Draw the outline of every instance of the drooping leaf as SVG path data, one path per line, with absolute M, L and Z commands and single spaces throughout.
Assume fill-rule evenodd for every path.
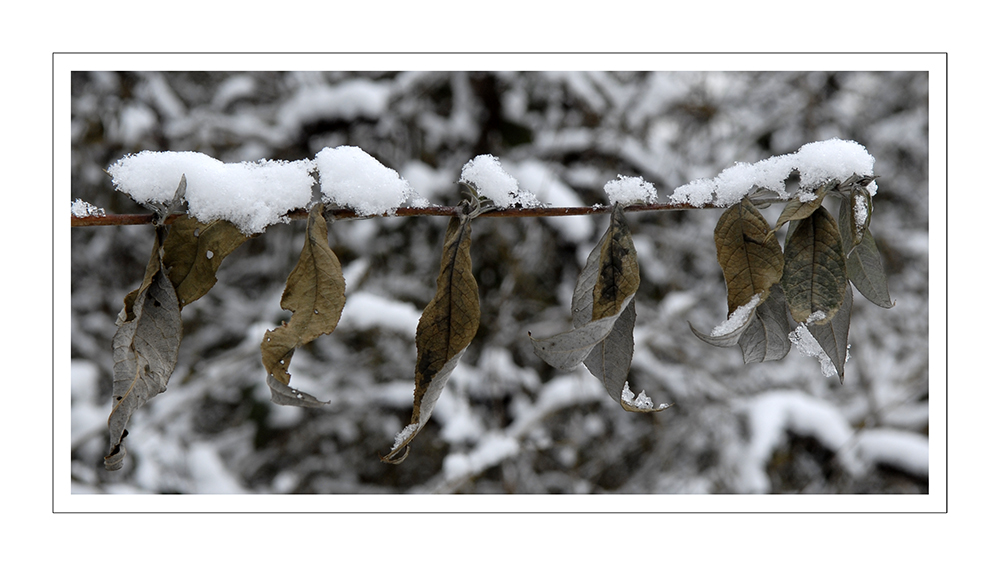
M 847 255 L 846 264 L 848 276 L 860 293 L 871 302 L 883 308 L 891 308 L 893 304 L 888 291 L 887 280 L 881 261 L 881 256 L 874 238 L 867 226 L 863 232 L 860 240 Z M 846 200 L 841 202 L 841 206 L 838 223 L 845 247 L 851 247 L 848 243 L 855 225 L 851 218 L 853 206 Z
M 589 355 L 585 358 L 584 363 L 592 375 L 602 381 L 608 393 L 614 398 L 621 399 L 621 393 L 627 380 L 634 351 L 634 327 L 636 316 L 634 298 L 627 305 L 615 322 L 607 336 L 592 348 Z M 628 405 L 621 405 L 628 410 Z
M 477 211 L 451 219 L 446 232 L 436 293 L 421 315 L 416 332 L 417 360 L 415 368 L 415 383 L 413 409 L 410 422 L 396 437 L 395 442 L 388 454 L 380 457 L 383 462 L 397 464 L 405 459 L 409 451 L 408 445 L 428 421 L 446 382 L 478 330 L 480 315 L 478 286 L 472 273 L 471 254 L 471 222 Z
M 329 247 L 327 223 L 323 215 L 324 204 L 320 203 L 312 208 L 307 221 L 306 236 L 299 260 L 289 276 L 280 303 L 282 308 L 293 312 L 289 321 L 276 329 L 267 331 L 261 344 L 262 360 L 265 368 L 273 402 L 277 404 L 308 407 L 317 407 L 327 403 L 289 386 L 291 377 L 288 368 L 295 349 L 314 340 L 321 335 L 330 333 L 337 327 L 345 302 L 345 283 L 339 260 Z
M 639 270 L 636 251 L 625 219 L 623 205 L 619 203 L 614 206 L 610 215 L 610 225 L 601 244 L 595 284 L 593 288 L 593 308 L 592 321 L 620 313 L 623 307 L 637 291 L 639 284 Z
M 655 408 L 642 391 L 638 397 L 625 394 L 634 346 L 633 332 L 635 320 L 634 296 L 639 286 L 639 271 L 636 253 L 621 205 L 615 205 L 612 210 L 609 228 L 591 253 L 577 281 L 572 302 L 573 330 L 548 338 L 539 339 L 531 338 L 535 353 L 547 363 L 568 372 L 583 362 L 590 372 L 602 382 L 611 397 L 620 403 L 625 410 L 637 412 L 659 411 L 669 406 L 665 404 Z
M 748 363 L 778 360 L 784 358 L 790 350 L 791 344 L 788 338 L 789 328 L 786 303 L 780 284 L 773 286 L 768 297 L 758 305 L 751 319 L 751 323 L 744 333 L 740 336 L 738 341 L 744 356 L 744 362 Z
M 847 282 L 846 265 L 841 238 L 835 222 L 825 208 L 819 207 L 808 217 L 797 222 L 786 243 L 784 272 L 781 280 L 781 284 L 789 310 L 794 320 L 798 322 L 810 321 L 820 325 L 828 323 L 835 315 L 843 300 L 843 289 Z
M 790 221 L 804 219 L 811 215 L 815 210 L 821 206 L 825 197 L 830 190 L 837 186 L 838 181 L 832 179 L 818 188 L 812 193 L 813 199 L 804 202 L 799 198 L 792 199 L 788 202 L 777 220 L 775 226 L 775 230 Z
M 113 406 L 108 421 L 110 439 L 112 447 L 105 459 L 105 467 L 111 471 L 121 469 L 126 453 L 123 442 L 127 432 L 125 428 L 132 414 L 148 400 L 166 389 L 169 378 L 176 364 L 182 332 L 180 309 L 173 286 L 165 273 L 162 257 L 162 244 L 166 229 L 158 224 L 153 250 L 140 287 L 125 297 L 125 305 L 117 320 L 118 328 L 113 339 L 114 378 L 113 385 Z
M 854 248 L 861 243 L 870 224 L 873 210 L 871 196 L 866 188 L 855 186 L 844 196 L 841 202 L 840 211 L 838 222 L 844 245 L 845 253 L 849 258 Z
M 767 222 L 751 202 L 745 197 L 741 202 L 727 209 L 720 218 L 715 231 L 715 238 L 718 261 L 723 271 L 728 293 L 728 313 L 732 313 L 740 306 L 748 303 L 754 295 L 761 294 L 764 300 L 773 285 L 781 280 L 785 260 L 776 237 Z
M 249 238 L 236 226 L 225 220 L 219 220 L 203 223 L 190 216 L 185 216 L 178 219 L 172 224 L 164 245 L 164 263 L 177 293 L 178 299 L 182 308 L 206 294 L 217 281 L 215 275 L 223 259 Z
M 838 373 L 841 383 L 844 383 L 844 369 L 847 357 L 848 347 L 848 337 L 851 312 L 853 304 L 853 293 L 851 286 L 847 283 L 842 304 L 836 314 L 828 324 L 818 325 L 807 325 L 808 329 L 830 359 Z

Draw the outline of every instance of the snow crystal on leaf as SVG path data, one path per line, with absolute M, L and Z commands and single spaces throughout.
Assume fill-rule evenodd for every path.
M 722 336 L 731 333 L 745 324 L 748 318 L 760 302 L 761 298 L 761 292 L 753 296 L 748 303 L 736 308 L 726 321 L 714 328 L 711 332 L 711 336 Z
M 207 155 L 195 152 L 144 152 L 127 155 L 108 168 L 115 188 L 141 203 L 170 202 L 183 174 L 187 183 L 185 194 L 189 214 L 203 222 L 222 219 L 232 222 L 247 234 L 262 232 L 268 225 L 286 221 L 284 215 L 293 209 L 306 207 L 311 199 L 313 162 L 309 160 L 291 162 L 262 160 L 257 162 L 224 163 Z
M 416 433 L 418 425 L 414 423 L 415 424 L 410 424 L 405 427 L 395 436 L 394 443 L 391 450 L 397 449 L 405 440 L 411 436 Z
M 541 205 L 538 199 L 530 192 L 519 189 L 517 180 L 503 169 L 498 158 L 487 154 L 475 157 L 463 166 L 460 181 L 473 186 L 478 192 L 480 196 L 490 199 L 498 208 L 505 209 L 517 205 L 524 207 L 536 207 Z
M 325 148 L 316 155 L 316 166 L 319 172 L 320 186 L 325 199 L 338 205 L 353 208 L 359 215 L 366 216 L 392 214 L 414 191 L 405 180 L 401 178 L 395 170 L 386 167 L 377 160 L 359 148 L 351 146 L 340 146 L 336 148 Z
M 799 325 L 796 329 L 789 333 L 788 337 L 791 343 L 795 345 L 798 351 L 804 355 L 817 358 L 820 363 L 822 372 L 825 377 L 833 377 L 838 376 L 838 372 L 832 361 L 817 341 L 808 330 L 804 323 Z M 849 350 L 847 359 L 850 359 Z
M 605 184 L 604 189 L 608 196 L 610 204 L 614 205 L 619 203 L 626 205 L 639 202 L 651 204 L 657 202 L 657 195 L 656 190 L 653 184 L 646 181 L 641 177 L 631 177 L 618 175 L 618 179 L 610 181 Z

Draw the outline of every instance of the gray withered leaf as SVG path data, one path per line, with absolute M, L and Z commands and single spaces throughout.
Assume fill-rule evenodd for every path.
M 570 371 L 584 361 L 595 346 L 609 335 L 622 312 L 632 300 L 639 284 L 639 270 L 635 249 L 624 216 L 623 207 L 618 203 L 612 210 L 609 227 L 589 256 L 575 286 L 571 309 L 573 314 L 573 330 L 547 338 L 531 338 L 535 353 L 545 362 L 564 371 Z
M 758 304 L 754 304 L 754 306 L 750 307 L 749 312 L 741 312 L 739 308 L 730 315 L 730 319 L 726 322 L 733 327 L 727 331 L 722 329 L 708 333 L 704 333 L 698 330 L 689 321 L 689 326 L 694 334 L 703 341 L 714 346 L 721 347 L 730 347 L 736 345 L 744 333 L 748 331 L 754 323 Z
M 838 180 L 831 180 L 818 187 L 813 193 L 814 199 L 803 202 L 798 198 L 791 199 L 786 205 L 776 222 L 775 226 L 775 230 L 787 222 L 794 220 L 800 220 L 806 218 L 812 214 L 815 210 L 821 206 L 824 199 L 828 192 L 838 185 Z
M 225 220 L 216 220 L 205 223 L 186 215 L 174 221 L 164 244 L 164 264 L 177 293 L 178 300 L 182 308 L 206 294 L 217 283 L 216 274 L 223 259 L 245 242 L 249 237 L 233 224 Z
M 777 238 L 765 219 L 748 199 L 744 198 L 741 202 L 729 207 L 720 218 L 714 233 L 717 252 L 717 258 L 723 272 L 727 287 L 728 301 L 728 313 L 732 314 L 737 308 L 750 302 L 753 296 L 760 294 L 765 300 L 770 288 L 781 279 L 785 260 Z
M 852 248 L 846 259 L 846 266 L 848 277 L 861 294 L 871 302 L 882 308 L 891 308 L 893 304 L 888 291 L 887 280 L 881 261 L 881 256 L 874 238 L 869 229 L 865 227 L 857 244 L 853 246 L 849 245 L 855 231 L 856 226 L 852 218 L 854 208 L 849 201 L 845 199 L 841 203 L 838 221 L 839 228 L 846 248 Z
M 819 207 L 809 217 L 797 221 L 786 242 L 784 268 L 781 284 L 789 311 L 796 322 L 815 321 L 818 325 L 826 324 L 835 315 L 843 300 L 843 288 L 847 282 L 846 263 L 840 234 L 836 223 L 824 207 Z
M 708 334 L 700 332 L 689 322 L 691 329 L 696 336 L 707 343 L 720 347 L 728 347 L 739 344 L 743 353 L 745 363 L 759 362 L 782 359 L 790 349 L 791 344 L 788 338 L 789 328 L 784 297 L 779 284 L 774 284 L 765 300 L 761 301 L 756 298 L 733 313 L 725 326 Z
M 551 365 L 565 371 L 570 371 L 582 362 L 604 385 L 609 395 L 628 411 L 645 412 L 663 410 L 667 404 L 654 408 L 650 402 L 637 402 L 634 396 L 625 395 L 634 346 L 633 334 L 635 319 L 634 296 L 639 286 L 639 271 L 636 253 L 621 204 L 613 206 L 609 228 L 591 253 L 577 281 L 572 302 L 573 330 L 549 338 L 531 339 L 536 355 Z M 645 400 L 644 393 L 639 398 Z
M 844 292 L 842 304 L 829 323 L 824 325 L 808 324 L 807 328 L 833 363 L 838 373 L 841 383 L 844 383 L 844 369 L 847 357 L 848 347 L 848 337 L 851 312 L 853 304 L 853 292 L 850 284 L 845 284 L 846 291 Z
M 784 358 L 792 347 L 788 335 L 790 330 L 788 322 L 787 309 L 784 296 L 780 284 L 775 284 L 771 289 L 769 296 L 757 306 L 751 318 L 751 323 L 745 332 L 737 339 L 743 353 L 745 363 L 750 363 L 777 360 Z
M 176 364 L 182 332 L 180 309 L 173 286 L 166 274 L 162 259 L 162 244 L 167 228 L 158 224 L 153 250 L 140 287 L 125 297 L 125 305 L 117 320 L 118 328 L 113 339 L 114 380 L 112 393 L 113 405 L 108 421 L 111 449 L 105 460 L 105 467 L 111 471 L 121 469 L 126 453 L 123 440 L 127 432 L 125 428 L 132 414 L 151 398 L 164 391 Z
M 434 407 L 452 372 L 477 332 L 480 319 L 478 286 L 473 275 L 470 250 L 472 237 L 471 221 L 479 213 L 477 209 L 470 214 L 463 214 L 450 220 L 446 232 L 435 296 L 425 308 L 418 323 L 416 334 L 417 358 L 415 369 L 415 383 L 413 407 L 410 423 L 397 435 L 394 444 L 387 455 L 379 457 L 385 463 L 400 464 L 409 453 L 409 444 L 429 420 Z
M 338 324 L 345 302 L 345 283 L 339 260 L 329 246 L 327 223 L 323 215 L 324 205 L 318 202 L 311 210 L 307 222 L 305 241 L 298 261 L 289 276 L 281 300 L 281 307 L 293 313 L 289 321 L 276 329 L 266 331 L 261 345 L 262 361 L 265 368 L 273 402 L 277 404 L 308 407 L 316 407 L 326 404 L 313 396 L 289 386 L 291 377 L 288 368 L 295 349 L 333 331 Z

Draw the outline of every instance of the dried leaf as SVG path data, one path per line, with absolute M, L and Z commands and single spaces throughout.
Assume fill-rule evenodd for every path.
M 789 201 L 779 216 L 775 225 L 775 231 L 784 224 L 790 221 L 804 219 L 810 216 L 815 210 L 821 206 L 824 199 L 828 192 L 839 184 L 837 180 L 831 180 L 817 188 L 813 193 L 814 199 L 804 202 L 797 198 Z
M 740 306 L 748 303 L 754 295 L 761 294 L 761 299 L 766 299 L 769 289 L 781 279 L 785 260 L 776 237 L 767 222 L 748 199 L 744 198 L 741 202 L 727 209 L 720 218 L 715 231 L 718 262 L 722 268 L 728 291 L 728 313 L 732 313 Z
M 610 396 L 619 402 L 624 409 L 637 412 L 659 411 L 669 406 L 664 404 L 654 408 L 642 392 L 639 397 L 643 402 L 637 402 L 633 396 L 625 394 L 634 345 L 633 333 L 635 318 L 634 296 L 639 286 L 639 271 L 636 253 L 621 205 L 615 205 L 612 211 L 610 225 L 601 240 L 591 253 L 575 287 L 572 306 L 574 329 L 549 338 L 539 339 L 531 338 L 535 353 L 547 363 L 568 372 L 583 362 L 591 373 L 603 383 Z
M 846 264 L 840 235 L 832 216 L 821 206 L 807 218 L 798 221 L 788 239 L 785 248 L 785 264 L 781 284 L 789 310 L 794 320 L 801 323 L 808 321 L 823 325 L 834 317 L 843 300 L 843 289 L 847 282 Z
M 180 305 L 185 306 L 201 297 L 211 289 L 217 281 L 215 275 L 223 259 L 231 253 L 250 237 L 227 220 L 216 220 L 205 224 L 192 217 L 186 216 L 178 219 L 172 224 L 164 245 L 164 262 L 171 281 L 175 287 Z
M 176 364 L 182 332 L 180 309 L 173 286 L 166 275 L 161 253 L 165 230 L 164 226 L 157 226 L 154 247 L 140 287 L 128 295 L 118 321 L 118 328 L 113 339 L 114 379 L 112 392 L 113 406 L 108 421 L 112 449 L 105 458 L 105 467 L 111 471 L 121 469 L 126 452 L 122 442 L 127 434 L 125 428 L 132 414 L 148 400 L 166 389 L 169 378 Z
M 475 213 L 451 219 L 446 232 L 435 298 L 425 307 L 418 324 L 416 334 L 417 355 L 413 409 L 409 425 L 397 435 L 394 445 L 386 456 L 379 457 L 384 463 L 400 464 L 408 454 L 408 445 L 426 424 L 449 377 L 477 332 L 480 319 L 478 286 L 472 273 L 471 256 L 471 223 Z
M 291 377 L 288 368 L 295 349 L 314 340 L 321 335 L 330 333 L 337 327 L 345 302 L 345 283 L 339 261 L 329 246 L 328 239 L 327 222 L 323 216 L 323 203 L 313 206 L 308 219 L 305 241 L 297 264 L 288 277 L 281 301 L 281 308 L 294 312 L 289 321 L 276 329 L 267 331 L 261 345 L 262 359 L 267 375 L 267 382 L 271 390 L 272 402 L 282 405 L 317 407 L 327 403 L 320 401 L 311 395 L 289 387 Z
M 597 320 L 609 316 L 618 315 L 635 294 L 639 285 L 639 270 L 636 251 L 625 219 L 623 204 L 615 204 L 610 215 L 610 226 L 601 243 L 596 282 L 593 288 L 593 309 L 592 320 Z
M 853 249 L 847 254 L 846 267 L 848 276 L 860 293 L 871 302 L 883 308 L 891 308 L 893 304 L 888 291 L 887 280 L 881 261 L 881 255 L 871 231 L 865 228 L 859 241 L 853 247 L 848 244 L 854 233 L 855 224 L 852 218 L 854 208 L 848 200 L 843 200 L 841 205 L 838 223 L 845 247 Z
M 757 306 L 751 318 L 751 323 L 744 333 L 740 336 L 738 341 L 744 356 L 744 363 L 750 363 L 777 360 L 784 358 L 790 350 L 791 345 L 788 336 L 790 330 L 788 322 L 787 311 L 784 295 L 779 284 L 772 287 L 769 296 Z
M 851 312 L 853 304 L 853 292 L 850 285 L 845 285 L 846 289 L 842 303 L 836 314 L 828 324 L 818 325 L 806 325 L 809 331 L 819 344 L 830 359 L 836 369 L 842 385 L 844 381 L 844 367 L 846 362 L 848 349 L 848 337 Z

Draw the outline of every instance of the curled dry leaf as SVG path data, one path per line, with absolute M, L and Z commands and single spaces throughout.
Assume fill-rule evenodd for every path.
M 446 231 L 436 293 L 421 315 L 416 333 L 417 359 L 415 369 L 415 383 L 413 407 L 410 423 L 396 436 L 395 442 L 388 454 L 380 457 L 384 463 L 400 464 L 408 454 L 408 445 L 429 420 L 435 405 L 449 377 L 478 330 L 480 318 L 478 286 L 472 273 L 471 256 L 471 221 L 477 214 L 473 212 L 451 219 Z
M 853 198 L 841 201 L 838 224 L 847 254 L 846 265 L 848 277 L 861 294 L 871 302 L 882 308 L 890 308 L 894 305 L 888 291 L 887 280 L 881 261 L 881 256 L 874 238 L 867 226 L 863 224 L 860 238 L 855 239 L 857 232 L 857 225 L 854 219 L 856 207 L 852 203 L 857 199 Z M 870 195 L 862 189 L 862 198 L 867 195 L 870 204 Z M 867 220 L 870 223 L 870 206 Z
M 836 314 L 843 300 L 843 289 L 847 282 L 846 263 L 840 234 L 837 225 L 825 208 L 819 207 L 807 218 L 797 221 L 791 230 L 785 246 L 785 264 L 781 284 L 790 313 L 796 322 L 808 322 L 821 325 L 829 322 Z
M 731 315 L 737 308 L 748 303 L 756 295 L 760 294 L 763 301 L 773 285 L 781 280 L 785 262 L 780 245 L 767 222 L 749 199 L 744 198 L 741 202 L 727 209 L 720 218 L 715 231 L 715 239 L 718 261 L 723 271 L 728 293 L 728 311 Z
M 182 332 L 180 309 L 174 288 L 166 274 L 162 259 L 162 244 L 166 228 L 161 225 L 156 227 L 155 244 L 140 287 L 125 297 L 125 305 L 118 318 L 118 328 L 113 339 L 114 378 L 112 395 L 113 405 L 108 421 L 111 449 L 105 460 L 105 467 L 111 471 L 121 469 L 126 453 L 123 442 L 127 432 L 125 428 L 132 414 L 148 400 L 166 389 L 169 378 L 176 364 Z
M 330 333 L 337 327 L 345 302 L 345 283 L 339 260 L 329 246 L 327 224 L 323 215 L 324 205 L 320 203 L 312 208 L 307 222 L 306 237 L 298 263 L 289 275 L 281 301 L 281 308 L 294 312 L 289 321 L 276 329 L 267 331 L 261 344 L 262 360 L 266 371 L 273 402 L 282 405 L 317 407 L 327 403 L 320 401 L 310 394 L 291 388 L 289 384 L 291 378 L 288 368 L 295 349 L 314 340 L 321 335 Z
M 206 294 L 217 283 L 216 274 L 223 259 L 231 253 L 249 238 L 236 226 L 225 220 L 217 220 L 206 223 L 185 215 L 174 222 L 164 243 L 164 264 L 178 296 L 178 300 L 182 308 Z
M 616 204 L 612 210 L 609 228 L 590 255 L 577 281 L 572 302 L 573 330 L 549 338 L 539 339 L 531 338 L 536 355 L 551 365 L 565 371 L 571 370 L 583 362 L 591 373 L 603 383 L 610 396 L 621 404 L 625 410 L 640 412 L 659 411 L 670 406 L 665 404 L 654 408 L 651 402 L 637 403 L 634 395 L 624 395 L 634 347 L 633 333 L 635 320 L 634 296 L 639 287 L 639 271 L 637 257 L 621 204 Z M 648 401 L 643 392 L 638 397 Z

